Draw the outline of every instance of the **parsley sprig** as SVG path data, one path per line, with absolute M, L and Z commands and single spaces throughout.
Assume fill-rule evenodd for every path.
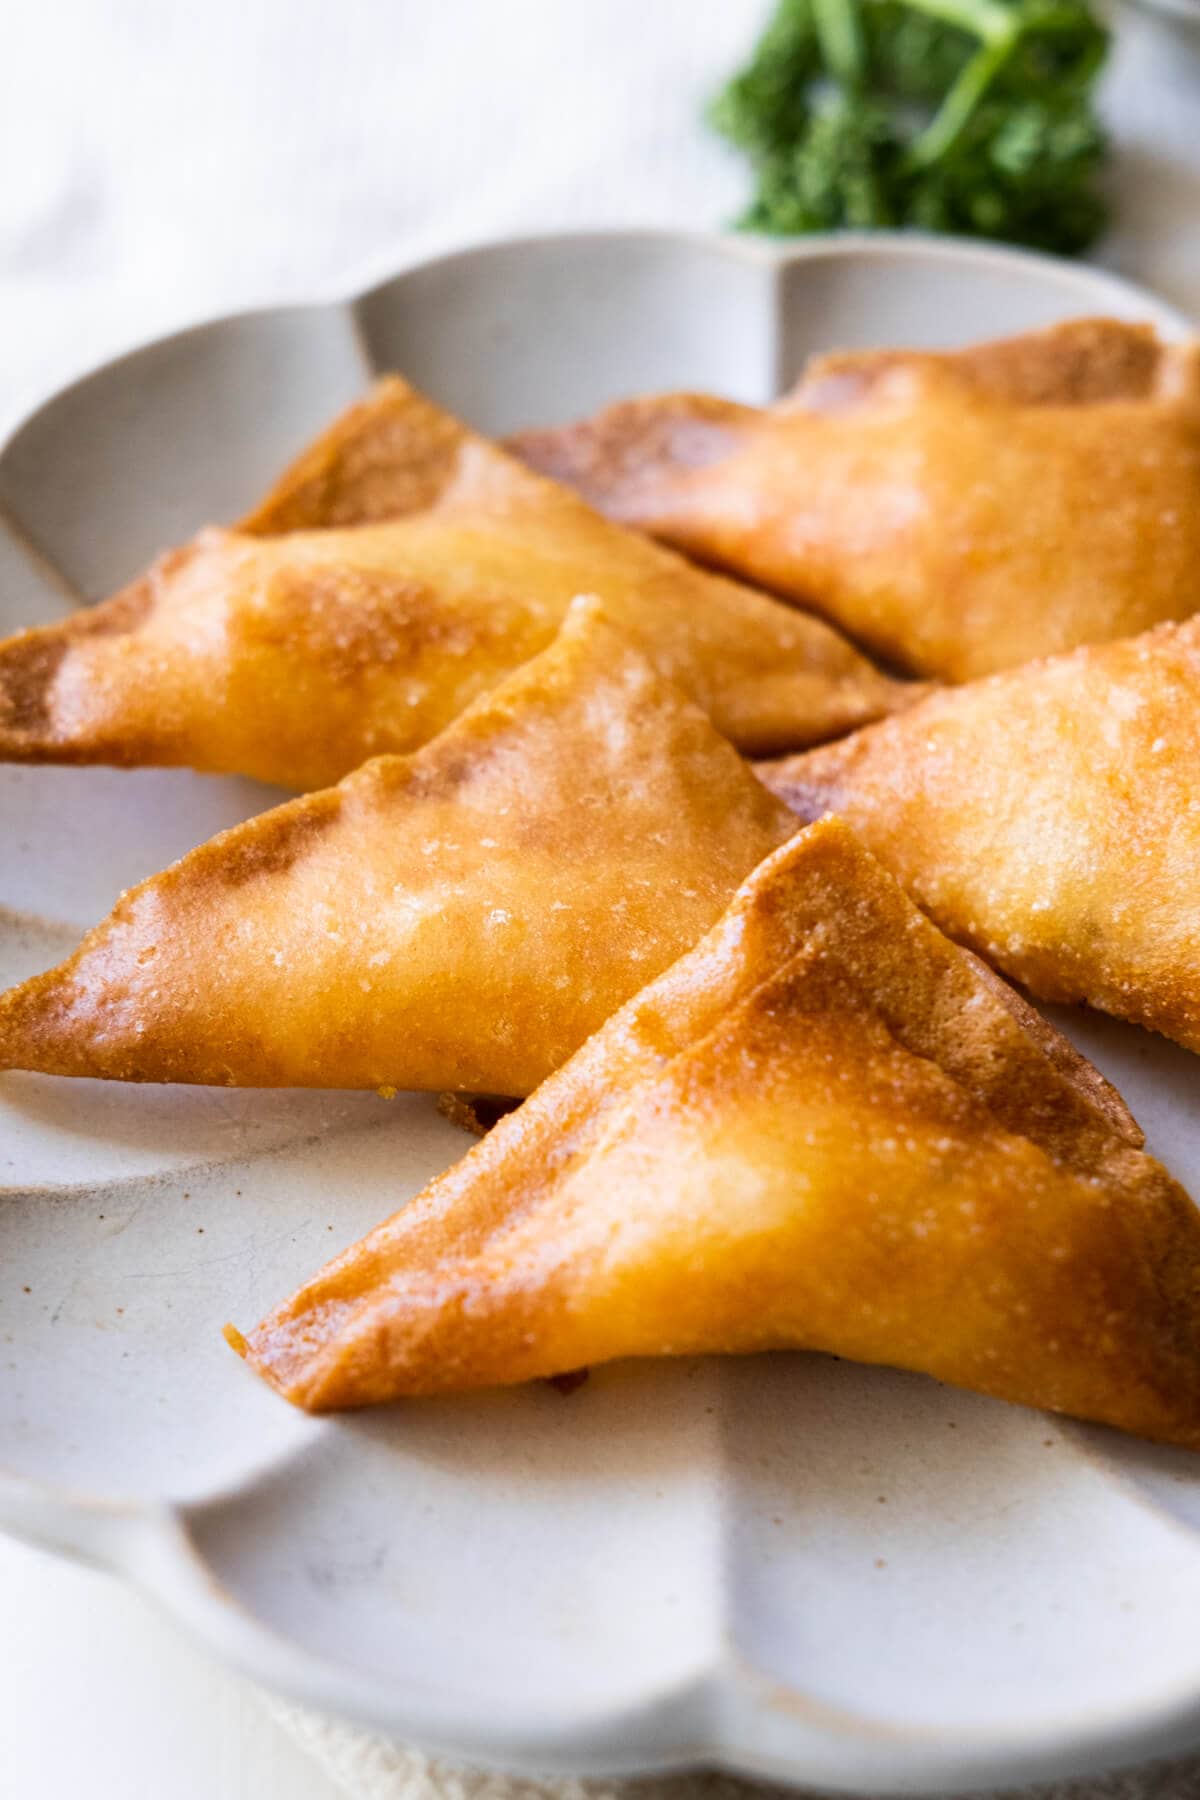
M 1085 0 L 782 0 L 749 63 L 714 100 L 709 115 L 714 127 L 750 156 L 758 182 L 754 200 L 738 224 L 747 229 L 784 235 L 836 228 L 906 226 L 1002 239 L 1066 254 L 1082 252 L 1105 226 L 1107 214 L 1098 179 L 1106 157 L 1105 138 L 1094 109 L 1094 87 L 1108 49 L 1108 34 Z

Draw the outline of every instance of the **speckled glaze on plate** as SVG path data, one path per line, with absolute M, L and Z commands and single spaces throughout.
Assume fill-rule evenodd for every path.
M 120 1570 L 228 1661 L 289 1694 L 473 1759 L 546 1772 L 619 1773 L 706 1763 L 849 1791 L 923 1792 L 1065 1774 L 1181 1748 L 1200 1739 L 1200 1470 L 1197 1461 L 897 1374 L 806 1356 L 606 1368 L 569 1397 L 544 1387 L 316 1422 L 293 1413 L 252 1377 L 220 1339 L 225 1319 L 248 1322 L 467 1147 L 424 1096 L 137 1089 L 9 1073 L 0 1089 L 0 1523 L 27 1538 Z M 695 386 L 761 402 L 790 381 L 811 349 L 884 343 L 949 344 L 1101 310 L 1183 329 L 1177 314 L 1108 275 L 1007 251 L 908 238 L 814 240 L 785 255 L 759 243 L 661 234 L 594 234 L 488 245 L 402 272 L 352 299 L 223 319 L 124 356 L 45 403 L 0 450 L 0 629 L 9 630 L 105 592 L 201 523 L 234 515 L 377 368 L 396 367 L 487 431 L 564 418 L 636 389 Z M 250 783 L 189 774 L 0 767 L 0 977 L 9 982 L 59 957 L 125 886 L 276 797 Z M 1200 1193 L 1200 1064 L 1172 1046 L 1111 1022 L 1074 1014 L 1058 1021 L 1122 1088 L 1159 1156 Z

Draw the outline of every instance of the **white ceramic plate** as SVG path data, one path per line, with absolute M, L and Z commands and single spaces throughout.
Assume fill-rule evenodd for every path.
M 825 1786 L 899 1793 L 1063 1773 L 1177 1748 L 1200 1737 L 1200 1477 L 1195 1461 L 910 1378 L 813 1357 L 612 1367 L 567 1399 L 545 1387 L 318 1423 L 294 1414 L 245 1370 L 219 1337 L 225 1319 L 248 1323 L 468 1146 L 423 1097 L 141 1089 L 7 1074 L 0 1083 L 0 1522 L 20 1534 L 120 1569 L 223 1656 L 266 1683 L 436 1747 L 519 1768 L 610 1773 L 707 1762 Z M 1098 272 L 991 249 L 887 238 L 810 243 L 785 257 L 754 243 L 639 234 L 544 239 L 472 250 L 397 276 L 354 300 L 226 319 L 140 350 L 57 395 L 12 435 L 0 457 L 0 628 L 56 617 L 73 595 L 98 596 L 199 523 L 234 515 L 378 367 L 397 367 L 486 430 L 559 419 L 636 389 L 698 386 L 761 402 L 790 380 L 812 348 L 880 343 L 948 344 L 1094 310 L 1182 325 L 1164 306 Z M 14 979 L 57 960 L 128 884 L 276 796 L 249 783 L 186 774 L 0 768 L 0 978 Z M 1076 1015 L 1067 1028 L 1125 1092 L 1158 1154 L 1200 1192 L 1200 1119 L 1195 1060 L 1139 1032 Z

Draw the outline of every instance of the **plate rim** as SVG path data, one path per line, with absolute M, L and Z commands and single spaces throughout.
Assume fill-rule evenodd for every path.
M 100 375 L 106 375 L 149 352 L 175 345 L 213 329 L 243 322 L 341 308 L 354 309 L 399 279 L 496 253 L 631 242 L 702 249 L 778 273 L 792 267 L 851 254 L 914 261 L 952 262 L 984 268 L 1030 269 L 1054 274 L 1066 287 L 1103 292 L 1151 317 L 1166 336 L 1190 336 L 1200 328 L 1184 311 L 1129 277 L 1101 266 L 1004 243 L 916 230 L 850 230 L 813 234 L 801 240 L 785 240 L 747 232 L 644 226 L 602 226 L 489 235 L 403 260 L 371 259 L 354 280 L 329 283 L 302 297 L 254 300 L 232 309 L 204 312 L 167 330 L 136 339 L 109 354 L 85 360 L 77 370 L 33 402 L 23 404 L 11 420 L 0 414 L 0 459 L 10 452 L 18 437 L 46 411 Z

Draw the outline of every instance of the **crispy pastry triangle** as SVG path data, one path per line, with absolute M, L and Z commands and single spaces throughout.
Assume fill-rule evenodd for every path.
M 314 1411 L 525 1380 L 624 1356 L 804 1347 L 928 1372 L 946 1381 L 1200 1447 L 1200 1213 L 1161 1167 L 1140 1151 L 1141 1134 L 1104 1080 L 985 966 L 946 940 L 837 820 L 809 829 L 757 869 L 708 938 L 624 1007 L 530 1100 L 396 1216 L 348 1251 L 235 1346 L 289 1399 Z
M 132 1080 L 341 1087 L 461 1088 L 508 1095 L 529 1092 L 621 1003 L 710 927 L 743 877 L 795 829 L 795 821 L 702 715 L 587 601 L 578 602 L 553 646 L 485 697 L 414 757 L 377 758 L 332 789 L 295 800 L 220 835 L 126 895 L 68 962 L 0 997 L 0 1066 Z
M 723 732 L 748 751 L 768 755 L 822 741 L 913 700 L 917 689 L 885 678 L 833 630 L 612 525 L 556 484 L 540 478 L 392 377 L 320 439 L 238 531 L 209 530 L 167 555 L 114 600 L 0 643 L 0 756 L 11 760 L 188 765 L 209 771 L 242 773 L 302 790 L 328 785 L 374 754 L 411 751 L 427 741 L 498 680 L 549 644 L 576 594 L 600 593 L 615 618 L 647 647 L 663 671 L 686 686 Z
M 531 465 L 576 487 L 593 505 L 693 555 L 817 609 L 875 652 L 916 673 L 961 680 L 1191 615 L 1200 601 L 1200 347 L 1160 344 L 1150 328 L 1108 320 L 1078 320 L 1041 333 L 942 355 L 892 351 L 817 358 L 793 395 L 767 413 L 685 393 L 631 401 L 570 428 L 522 434 L 512 445 Z
M 1200 622 L 1198 618 L 1113 644 L 1095 646 L 932 696 L 903 721 L 862 731 L 834 747 L 759 767 L 760 774 L 805 821 L 833 812 L 845 818 L 942 927 L 1045 1000 L 1084 1001 L 1200 1049 Z

